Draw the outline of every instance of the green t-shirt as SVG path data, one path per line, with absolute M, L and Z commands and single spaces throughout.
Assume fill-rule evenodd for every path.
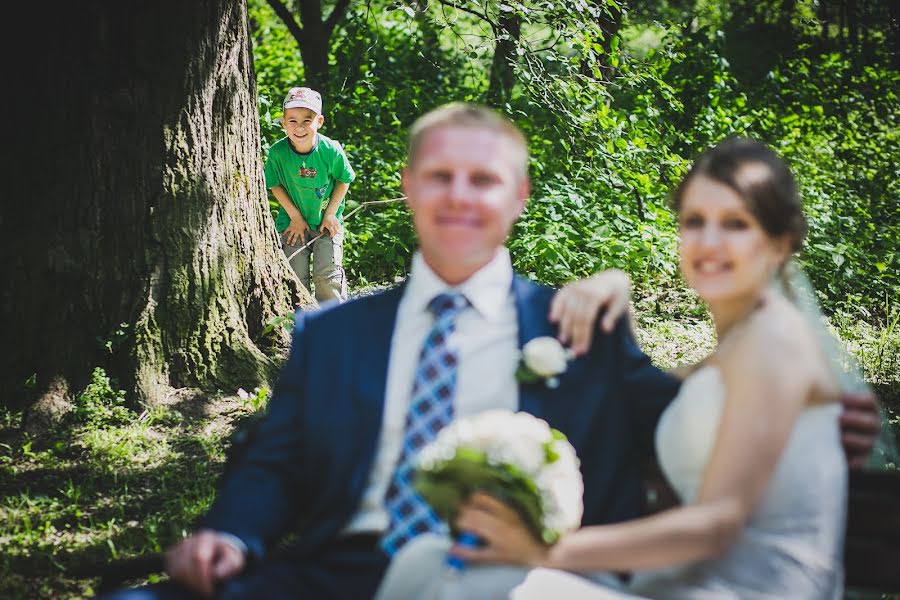
M 283 187 L 310 227 L 314 229 L 320 225 L 335 182 L 351 183 L 355 179 L 355 174 L 340 143 L 318 133 L 316 144 L 308 154 L 299 154 L 291 145 L 286 136 L 271 146 L 265 167 L 266 187 L 270 189 L 279 185 Z M 276 218 L 276 228 L 280 233 L 290 225 L 290 218 L 282 206 Z M 337 218 L 341 219 L 344 208 L 343 201 L 336 214 Z

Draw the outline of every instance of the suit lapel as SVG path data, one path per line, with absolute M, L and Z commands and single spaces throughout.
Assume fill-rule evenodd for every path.
M 358 431 L 366 433 L 362 436 L 363 448 L 370 449 L 369 456 L 374 455 L 382 422 L 391 342 L 397 315 L 398 304 L 402 295 L 403 284 L 372 298 L 365 314 L 365 323 L 357 323 L 358 331 L 364 334 L 357 343 L 357 351 L 353 353 L 357 358 L 353 367 L 358 370 L 358 389 L 355 420 L 360 426 Z
M 549 307 L 548 296 L 542 292 L 541 287 L 517 276 L 513 282 L 513 288 L 518 320 L 518 342 L 519 348 L 535 337 L 556 335 L 554 328 L 547 319 Z M 527 384 L 519 383 L 519 410 L 528 412 L 540 418 L 545 418 L 545 402 L 550 391 L 543 383 L 535 383 Z
M 357 407 L 361 430 L 366 432 L 364 447 L 375 449 L 382 420 L 391 340 L 396 320 L 398 306 L 404 289 L 402 285 L 372 299 L 370 307 L 366 312 L 366 322 L 358 325 L 360 331 L 364 331 L 367 342 L 360 343 L 355 354 L 358 358 L 355 366 L 358 370 L 359 400 Z M 516 276 L 512 285 L 517 312 L 519 348 L 534 337 L 555 335 L 555 328 L 547 319 L 550 296 L 542 287 Z M 545 418 L 545 403 L 551 391 L 542 383 L 526 384 L 519 383 L 519 409 L 540 417 Z

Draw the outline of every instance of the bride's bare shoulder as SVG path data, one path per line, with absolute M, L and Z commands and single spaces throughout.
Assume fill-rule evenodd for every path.
M 778 296 L 766 302 L 765 306 L 757 310 L 731 331 L 720 341 L 717 355 L 737 355 L 741 358 L 752 356 L 759 358 L 770 356 L 781 357 L 788 355 L 797 357 L 798 351 L 802 357 L 815 348 L 814 336 L 805 318 L 790 302 Z
M 759 310 L 745 323 L 743 328 L 721 344 L 716 359 L 724 371 L 739 372 L 745 376 L 757 378 L 768 386 L 774 386 L 807 399 L 807 403 L 818 403 L 813 398 L 832 395 L 828 392 L 833 386 L 827 365 L 827 360 L 820 347 L 814 330 L 806 318 L 794 305 L 784 298 L 778 298 Z

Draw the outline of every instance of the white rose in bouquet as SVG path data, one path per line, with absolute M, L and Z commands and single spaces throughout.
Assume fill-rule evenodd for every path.
M 583 509 L 582 499 L 583 485 L 576 453 L 563 434 L 549 427 L 546 422 L 527 413 L 502 410 L 491 410 L 469 417 L 458 419 L 439 433 L 435 440 L 420 453 L 415 485 L 421 495 L 446 522 L 453 523 L 460 502 L 476 490 L 493 494 L 519 509 L 525 521 L 540 539 L 552 544 L 563 533 L 579 527 Z

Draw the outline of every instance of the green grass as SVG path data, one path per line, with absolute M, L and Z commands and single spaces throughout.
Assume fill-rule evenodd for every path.
M 236 396 L 194 396 L 136 414 L 125 422 L 119 417 L 112 421 L 90 417 L 70 422 L 39 439 L 30 439 L 20 431 L 21 414 L 3 412 L 0 424 L 0 599 L 63 599 L 91 597 L 99 580 L 75 575 L 91 565 L 158 551 L 181 538 L 210 504 L 224 460 L 224 445 L 234 419 L 253 411 L 249 401 Z
M 239 395 L 205 395 L 183 391 L 140 413 L 125 409 L 113 383 L 101 372 L 95 372 L 93 383 L 81 396 L 65 425 L 38 438 L 30 438 L 21 431 L 22 415 L 0 409 L 0 599 L 63 600 L 92 597 L 99 580 L 78 574 L 91 565 L 159 551 L 181 538 L 210 504 L 225 460 L 224 446 L 236 422 L 264 404 L 269 393 L 266 388 Z M 675 285 L 637 291 L 636 324 L 639 341 L 657 365 L 666 368 L 701 359 L 714 347 L 714 332 L 706 312 L 689 293 Z M 860 364 L 895 424 L 900 412 L 900 333 L 895 309 L 891 320 L 873 324 L 854 315 L 837 315 L 832 322 Z

